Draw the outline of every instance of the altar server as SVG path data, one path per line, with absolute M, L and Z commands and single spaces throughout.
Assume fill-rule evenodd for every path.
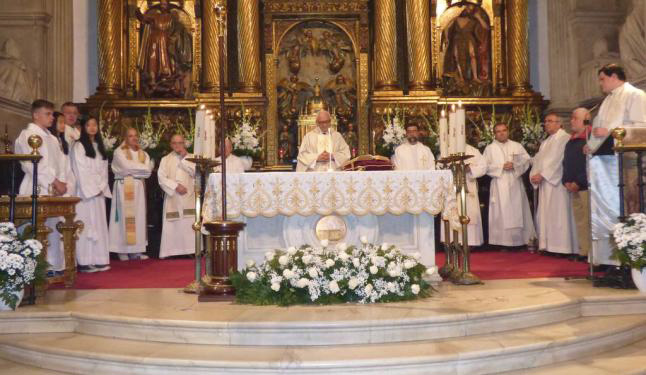
M 243 173 L 247 170 L 251 169 L 253 161 L 250 157 L 246 156 L 237 156 L 232 153 L 233 147 L 231 142 L 229 138 L 225 138 L 225 151 L 226 169 L 227 173 Z M 217 166 L 214 170 L 216 172 L 220 172 L 222 167 Z M 218 162 L 221 160 L 219 156 L 214 159 Z
M 149 259 L 145 254 L 147 243 L 145 179 L 150 177 L 153 167 L 153 163 L 147 153 L 140 148 L 137 130 L 133 128 L 128 128 L 125 134 L 125 140 L 114 152 L 112 164 L 112 170 L 115 176 L 113 191 L 113 200 L 111 206 L 109 234 L 110 238 L 109 252 L 119 253 L 119 260 L 138 259 Z
M 170 141 L 172 152 L 162 158 L 160 162 L 157 174 L 159 184 L 164 192 L 163 224 L 159 257 L 164 258 L 171 256 L 191 254 L 195 253 L 195 243 L 192 225 L 195 220 L 195 203 L 194 186 L 195 164 L 185 160 L 193 156 L 186 151 L 185 140 L 182 135 L 174 134 Z
M 80 136 L 80 127 L 78 122 L 79 112 L 78 106 L 72 102 L 65 102 L 61 107 L 61 111 L 64 117 L 64 121 L 65 127 L 64 129 L 65 139 L 71 148 L 73 143 L 79 140 Z
M 570 138 L 569 134 L 563 130 L 561 118 L 556 113 L 550 113 L 544 119 L 544 129 L 548 136 L 541 144 L 538 152 L 533 159 L 530 175 L 530 181 L 534 188 L 538 190 L 539 197 L 536 217 L 539 245 L 538 249 L 554 253 L 571 254 L 577 252 L 578 248 L 576 237 L 573 232 L 574 222 L 568 191 L 562 184 L 564 150 L 566 145 Z
M 343 137 L 340 133 L 330 128 L 331 122 L 331 118 L 329 112 L 325 110 L 321 110 L 316 117 L 317 128 L 307 133 L 304 137 L 301 143 L 298 154 L 296 171 L 323 171 L 338 170 L 351 156 L 350 149 Z
M 29 136 L 38 135 L 42 140 L 42 144 L 38 151 L 42 158 L 38 164 L 38 195 L 44 195 L 63 196 L 68 190 L 64 165 L 61 161 L 65 158 L 58 139 L 47 130 L 53 125 L 54 105 L 46 100 L 38 99 L 33 102 L 31 107 L 32 117 L 32 122 L 20 133 L 15 142 L 15 151 L 19 154 L 30 154 L 32 150 L 28 143 Z M 55 226 L 61 220 L 58 218 L 47 218 L 45 224 L 51 231 L 48 237 L 47 260 L 50 265 L 48 276 L 53 276 L 61 273 L 64 268 L 64 258 L 60 243 L 60 235 Z M 31 161 L 23 161 L 20 166 L 25 174 L 19 188 L 19 195 L 32 195 L 33 165 Z
M 398 146 L 395 150 L 392 160 L 395 170 L 435 170 L 435 159 L 429 147 L 419 142 L 419 128 L 417 124 L 413 122 L 409 122 L 406 126 L 406 142 Z
M 531 238 L 535 238 L 535 231 L 530 209 L 522 178 L 523 173 L 528 169 L 530 158 L 526 151 L 521 144 L 508 139 L 508 128 L 506 124 L 497 124 L 494 128 L 495 140 L 485 148 L 484 155 L 487 161 L 487 174 L 491 177 L 489 211 L 488 219 L 489 227 L 489 244 L 507 246 L 520 246 L 528 244 Z
M 52 135 L 56 137 L 59 143 L 59 147 L 62 152 L 62 156 L 58 161 L 65 175 L 67 190 L 64 196 L 77 196 L 76 191 L 76 177 L 73 171 L 72 166 L 71 156 L 70 154 L 73 143 L 68 141 L 65 134 L 66 128 L 65 120 L 63 114 L 59 112 L 54 112 L 54 118 L 52 126 L 48 129 Z
M 108 244 L 109 240 L 105 200 L 112 197 L 108 182 L 108 163 L 106 151 L 102 140 L 98 122 L 96 118 L 90 117 L 82 125 L 79 141 L 74 143 L 72 151 L 72 164 L 77 177 L 77 192 L 81 200 L 76 206 L 76 219 L 84 222 L 84 227 L 79 236 L 76 248 L 76 258 L 80 272 L 90 272 L 105 271 L 110 269 Z
M 613 227 L 618 221 L 619 211 L 618 170 L 618 160 L 613 150 L 612 130 L 618 127 L 628 128 L 635 127 L 646 127 L 646 93 L 627 82 L 624 69 L 616 64 L 608 64 L 599 70 L 599 82 L 602 90 L 606 95 L 593 122 L 592 134 L 585 149 L 587 153 L 592 154 L 589 160 L 589 174 L 591 209 L 591 225 L 593 260 L 594 264 L 618 265 L 617 261 L 610 258 L 613 248 L 610 236 Z M 626 186 L 626 214 L 638 211 L 638 200 L 636 188 L 638 181 L 636 163 L 636 158 L 630 153 L 626 153 L 624 165 L 624 179 Z M 597 148 L 598 143 L 602 145 Z

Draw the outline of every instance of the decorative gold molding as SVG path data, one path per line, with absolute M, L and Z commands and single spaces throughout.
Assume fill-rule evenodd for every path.
M 358 74 L 359 78 L 359 100 L 358 109 L 359 125 L 358 129 L 359 133 L 359 152 L 361 155 L 370 153 L 370 138 L 369 107 L 369 57 L 367 53 L 361 53 L 359 56 L 359 69 Z
M 122 4 L 121 0 L 99 0 L 98 5 L 98 26 L 99 38 L 98 42 L 99 56 L 99 83 L 98 94 L 114 96 L 120 94 L 122 89 L 121 64 L 121 14 Z
M 238 0 L 238 22 L 237 26 L 238 32 L 238 51 L 240 70 L 240 91 L 245 92 L 260 92 L 260 72 L 261 68 L 260 61 L 260 17 L 259 0 Z
M 395 1 L 391 0 L 375 0 L 374 4 L 375 10 L 374 35 L 375 84 L 375 90 L 397 90 L 398 86 L 397 75 L 397 53 L 396 10 Z
M 426 90 L 431 89 L 432 82 L 431 71 L 431 29 L 430 4 L 428 0 L 406 0 L 406 14 L 408 39 L 409 73 L 409 86 L 411 91 Z
M 218 28 L 214 6 L 219 5 L 226 8 L 226 1 L 218 0 L 202 0 L 203 7 L 202 11 L 204 27 L 202 41 L 203 45 L 202 56 L 202 92 L 209 93 L 215 93 L 219 91 L 219 61 Z M 223 61 L 227 62 L 226 27 L 226 21 L 225 19 L 224 54 Z M 224 86 L 227 87 L 227 64 L 225 64 L 224 79 Z
M 266 86 L 268 102 L 267 115 L 266 149 L 265 148 L 267 165 L 276 165 L 278 161 L 277 147 L 278 141 L 277 95 L 276 68 L 277 70 L 278 61 L 271 52 L 265 55 L 266 79 Z
M 515 0 L 511 1 L 507 1 L 507 18 L 508 26 L 507 33 L 508 43 L 509 71 L 509 80 L 513 95 L 525 95 L 531 92 L 529 85 L 529 70 L 528 31 L 528 9 L 527 0 Z
M 273 13 L 331 13 L 354 12 L 369 12 L 367 1 L 363 0 L 359 1 L 345 0 L 300 0 L 296 1 L 292 0 L 267 0 L 265 3 L 265 11 Z

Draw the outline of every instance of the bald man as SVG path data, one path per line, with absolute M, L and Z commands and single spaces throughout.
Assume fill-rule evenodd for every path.
M 248 170 L 252 168 L 253 161 L 251 157 L 245 156 L 238 156 L 232 153 L 233 147 L 231 140 L 227 137 L 225 140 L 225 154 L 226 166 L 227 174 L 232 173 L 243 173 Z M 216 172 L 221 172 L 221 166 L 217 166 L 214 170 Z M 218 155 L 215 160 L 220 163 L 220 158 Z
M 565 147 L 563 162 L 563 171 L 562 182 L 570 196 L 571 205 L 575 223 L 575 234 L 578 241 L 578 255 L 583 256 L 587 256 L 591 250 L 590 215 L 588 184 L 586 165 L 586 157 L 583 151 L 588 136 L 591 130 L 590 121 L 591 116 L 588 110 L 584 108 L 577 108 L 572 113 L 570 119 L 572 134 Z
M 195 250 L 194 234 L 192 230 L 192 225 L 195 219 L 195 208 L 194 185 L 195 165 L 185 160 L 193 156 L 186 149 L 185 139 L 182 135 L 176 134 L 171 137 L 170 144 L 172 151 L 161 159 L 157 175 L 159 184 L 164 192 L 163 223 L 159 257 L 163 258 L 180 255 L 193 254 Z
M 331 122 L 331 117 L 328 111 L 322 109 L 316 117 L 317 128 L 307 133 L 304 137 L 301 143 L 297 160 L 298 162 L 296 170 L 301 172 L 308 171 L 331 171 L 338 170 L 351 156 L 350 150 L 348 145 L 340 133 L 330 128 Z

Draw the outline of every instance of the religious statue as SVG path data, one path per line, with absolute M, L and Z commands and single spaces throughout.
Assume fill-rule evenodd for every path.
M 326 52 L 328 60 L 328 68 L 333 74 L 337 74 L 343 67 L 345 63 L 345 57 L 347 52 L 351 52 L 351 47 L 345 43 L 341 34 L 337 33 L 332 33 L 328 31 L 324 31 L 320 40 L 320 50 Z
M 459 15 L 449 22 L 442 34 L 441 48 L 443 53 L 443 77 L 457 81 L 457 85 L 464 85 L 473 82 L 478 84 L 489 80 L 490 62 L 490 29 L 485 12 L 478 5 L 467 3 Z
M 328 110 L 328 105 L 321 95 L 321 87 L 319 83 L 319 78 L 315 78 L 314 92 L 313 96 L 306 100 L 306 110 L 308 114 L 313 114 L 323 109 Z
M 135 15 L 142 24 L 142 32 L 140 48 L 138 59 L 138 65 L 141 75 L 141 86 L 146 97 L 158 96 L 167 97 L 185 97 L 190 94 L 190 79 L 193 62 L 192 51 L 192 39 L 190 29 L 186 24 L 186 14 L 183 9 L 184 1 L 180 0 L 178 5 L 173 4 L 168 0 L 160 0 L 156 6 L 149 0 L 149 8 L 144 15 L 137 7 Z
M 282 161 L 286 161 L 291 157 L 292 153 L 291 135 L 290 134 L 288 125 L 284 124 L 281 131 L 279 135 L 279 156 Z
M 625 21 L 620 30 L 619 37 L 619 51 L 622 61 L 625 66 L 629 80 L 633 81 L 643 79 L 646 75 L 646 37 L 644 33 L 646 26 L 646 3 L 642 0 L 633 0 L 631 9 Z
M 346 132 L 343 135 L 343 136 L 351 151 L 351 158 L 355 158 L 357 156 L 358 144 L 358 140 L 356 132 L 353 123 L 348 123 Z
M 345 119 L 351 118 L 354 112 L 357 100 L 356 89 L 354 82 L 350 79 L 341 74 L 339 74 L 327 83 L 326 83 L 325 88 L 326 92 L 331 94 L 336 114 Z
M 19 50 L 14 40 L 9 38 L 4 41 L 0 49 L 0 97 L 18 102 L 29 103 L 34 99 L 36 92 L 36 81 L 23 61 Z
M 298 115 L 299 109 L 299 96 L 303 91 L 308 92 L 312 92 L 312 88 L 309 84 L 299 81 L 299 79 L 296 75 L 292 75 L 289 79 L 285 78 L 280 81 L 278 85 L 278 100 L 279 112 L 283 118 L 291 118 Z

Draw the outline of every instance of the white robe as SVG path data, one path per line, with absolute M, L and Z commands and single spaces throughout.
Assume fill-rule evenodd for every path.
M 64 136 L 66 141 L 70 147 L 70 150 L 73 145 L 73 144 L 80 139 L 80 131 L 76 128 L 72 126 L 66 125 L 65 124 Z
M 132 155 L 132 160 L 128 160 L 124 151 L 120 146 L 115 149 L 112 164 L 112 170 L 115 176 L 113 191 L 113 198 L 111 206 L 109 233 L 110 238 L 109 245 L 110 252 L 121 253 L 142 253 L 146 251 L 147 242 L 145 181 L 144 180 L 150 176 L 154 165 L 147 153 L 145 153 L 145 159 L 144 163 L 140 163 L 137 156 L 137 152 L 131 151 Z M 125 214 L 123 206 L 124 198 L 124 183 L 123 179 L 127 176 L 131 176 L 135 178 L 134 185 L 136 213 L 135 217 L 136 227 L 136 244 L 128 245 L 126 239 L 126 233 L 124 216 Z
M 349 147 L 340 133 L 331 129 L 329 129 L 327 134 L 323 134 L 319 127 L 307 133 L 304 137 L 299 148 L 296 171 L 302 172 L 307 171 L 326 171 L 330 169 L 339 170 L 344 163 L 350 159 L 351 155 Z M 333 155 L 333 159 L 331 162 L 327 161 L 317 161 L 318 156 L 325 151 Z
M 535 229 L 527 197 L 522 179 L 523 173 L 528 169 L 530 158 L 523 146 L 516 142 L 509 140 L 503 143 L 494 140 L 484 151 L 484 156 L 487 161 L 487 174 L 492 177 L 490 191 L 489 211 L 488 215 L 489 221 L 489 244 L 508 246 L 519 246 L 527 244 L 531 238 L 535 238 Z M 509 161 L 513 162 L 514 170 L 508 171 L 503 170 L 504 163 Z
M 471 221 L 467 224 L 468 246 L 478 246 L 482 245 L 484 241 L 480 205 L 478 194 L 478 189 L 477 178 L 484 176 L 487 170 L 487 161 L 477 148 L 466 144 L 465 154 L 474 156 L 464 162 L 469 166 L 469 170 L 466 174 L 467 186 L 467 215 Z M 440 236 L 442 241 L 444 241 L 444 223 L 442 220 Z M 460 243 L 462 243 L 461 234 L 458 237 Z
M 79 236 L 76 248 L 76 255 L 77 263 L 82 266 L 89 265 L 109 265 L 109 253 L 108 248 L 109 238 L 105 199 L 112 197 L 108 184 L 108 160 L 103 158 L 99 152 L 98 147 L 94 144 L 96 156 L 92 158 L 86 156 L 85 149 L 81 143 L 76 142 L 71 152 L 73 168 L 77 176 L 77 192 L 81 200 L 76 207 L 76 219 L 84 222 L 84 227 Z
M 30 123 L 19 135 L 15 142 L 15 151 L 19 154 L 30 154 L 32 150 L 28 143 L 28 138 L 32 135 L 39 135 L 43 142 L 38 151 L 42 158 L 38 164 L 38 182 L 39 196 L 45 196 L 51 193 L 50 187 L 55 179 L 66 184 L 69 177 L 67 157 L 63 152 L 58 139 L 47 130 L 41 128 L 34 123 Z M 65 268 L 63 246 L 60 233 L 56 230 L 56 225 L 62 218 L 54 217 L 45 220 L 45 225 L 52 230 L 48 236 L 47 259 L 51 270 L 60 271 Z M 25 174 L 19 188 L 19 195 L 31 195 L 33 182 L 33 162 L 21 162 L 21 168 Z M 67 183 L 67 190 L 74 188 Z
M 185 160 L 193 155 L 187 154 L 185 158 L 174 152 L 172 152 L 161 159 L 157 175 L 159 184 L 165 194 L 163 212 L 163 224 L 159 257 L 164 258 L 177 255 L 193 254 L 195 250 L 195 235 L 191 225 L 195 222 L 195 198 L 194 187 L 195 165 Z M 187 193 L 181 195 L 175 191 L 179 183 L 187 189 Z
M 251 169 L 253 161 L 250 157 L 244 156 L 239 157 L 231 153 L 226 159 L 226 170 L 227 174 L 232 173 L 243 173 L 247 170 Z M 221 172 L 221 166 L 214 167 L 214 172 Z M 216 157 L 214 161 L 220 162 L 220 157 Z
M 435 170 L 435 159 L 429 147 L 426 146 L 420 142 L 418 142 L 414 145 L 407 142 L 398 146 L 395 150 L 392 160 L 395 170 Z
M 619 209 L 618 168 L 618 159 L 616 155 L 599 155 L 588 158 L 588 167 L 590 188 L 592 251 L 592 260 L 594 264 L 619 265 L 616 260 L 610 259 L 614 246 L 610 238 L 610 234 L 614 225 L 618 223 Z M 605 98 L 600 107 L 598 115 L 594 118 L 593 127 L 601 127 L 611 130 L 617 127 L 646 127 L 646 93 L 626 82 L 621 86 L 616 88 Z
M 560 129 L 555 133 L 544 140 L 534 158 L 530 176 L 540 175 L 544 178 L 538 185 L 532 184 L 538 190 L 539 198 L 536 219 L 539 244 L 539 249 L 555 253 L 570 254 L 578 253 L 578 244 L 576 238 L 573 213 L 570 201 L 570 195 L 562 183 L 563 161 L 565 146 L 571 137 L 564 130 Z

